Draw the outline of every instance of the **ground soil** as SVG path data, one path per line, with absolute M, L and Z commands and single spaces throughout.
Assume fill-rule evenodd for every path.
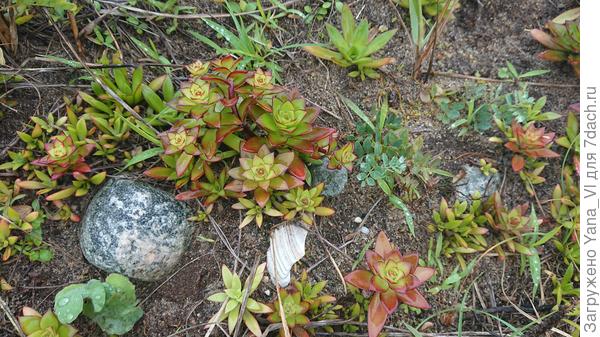
M 340 105 L 339 95 L 346 96 L 367 110 L 386 93 L 390 96 L 391 107 L 402 114 L 413 133 L 424 137 L 426 150 L 442 158 L 442 168 L 456 174 L 464 164 L 475 163 L 481 156 L 493 159 L 503 175 L 502 194 L 510 206 L 531 201 L 517 176 L 509 168 L 509 154 L 486 140 L 490 134 L 459 137 L 436 119 L 437 108 L 420 102 L 419 94 L 425 85 L 411 78 L 413 55 L 406 33 L 399 26 L 395 10 L 388 0 L 359 0 L 351 2 L 354 12 L 378 25 L 400 28 L 382 55 L 396 57 L 397 64 L 386 68 L 381 79 L 362 81 L 347 77 L 348 70 L 320 61 L 300 50 L 291 50 L 278 60 L 283 67 L 283 82 L 298 89 L 309 100 L 341 117 L 336 118 L 326 113 L 319 115 L 323 124 L 338 128 L 343 136 L 354 133 L 354 123 L 349 112 Z M 497 69 L 510 60 L 518 69 L 528 70 L 544 68 L 553 70 L 538 81 L 577 85 L 579 81 L 568 66 L 541 62 L 534 55 L 542 49 L 527 33 L 567 9 L 578 5 L 574 0 L 533 0 L 511 1 L 489 0 L 462 0 L 455 19 L 450 22 L 438 46 L 433 70 L 495 78 Z M 427 255 L 429 236 L 426 227 L 441 198 L 455 199 L 451 178 L 442 178 L 424 191 L 422 198 L 408 205 L 415 216 L 416 237 L 410 236 L 401 212 L 387 203 L 378 189 L 361 188 L 353 172 L 343 195 L 326 199 L 326 204 L 336 209 L 335 216 L 321 220 L 317 227 L 321 237 L 339 247 L 351 238 L 355 241 L 338 252 L 322 242 L 314 230 L 308 235 L 306 257 L 295 266 L 296 276 L 302 269 L 312 267 L 310 279 L 330 281 L 326 289 L 346 304 L 351 299 L 344 294 L 340 279 L 328 254 L 342 272 L 347 273 L 363 246 L 382 229 L 404 251 Z M 220 265 L 226 264 L 233 268 L 235 260 L 209 222 L 197 226 L 196 235 L 215 241 L 195 240 L 181 262 L 181 269 L 164 283 L 135 282 L 145 314 L 130 336 L 167 336 L 181 330 L 207 321 L 219 307 L 205 300 L 207 295 L 221 288 Z M 25 304 L 45 311 L 52 306 L 54 294 L 66 284 L 104 277 L 105 273 L 87 263 L 78 246 L 79 224 L 49 222 L 45 227 L 45 240 L 54 248 L 55 258 L 48 264 L 30 263 L 21 256 L 0 265 L 0 273 L 15 289 L 3 295 L 14 314 Z M 531 281 L 527 274 L 519 274 L 519 259 L 511 257 L 502 262 L 493 257 L 485 257 L 462 288 L 427 297 L 433 309 L 420 313 L 397 313 L 389 321 L 390 326 L 403 327 L 403 322 L 413 323 L 459 302 L 468 289 L 468 304 L 489 307 L 511 306 L 509 300 L 523 308 L 530 308 Z M 31 115 L 59 111 L 63 96 L 72 96 L 82 82 L 77 79 L 85 73 L 74 71 L 24 72 L 29 88 L 14 89 L 10 95 L 18 101 L 15 109 L 0 120 L 0 147 L 2 151 L 15 144 L 15 132 L 20 130 Z M 27 26 L 20 27 L 20 43 L 17 55 L 7 55 L 7 63 L 29 68 L 59 66 L 36 60 L 35 56 L 46 55 L 68 57 L 67 47 L 45 20 L 36 19 Z M 257 255 L 263 257 L 267 249 L 270 224 L 260 229 L 251 227 L 239 232 L 240 214 L 229 207 L 232 202 L 222 202 L 214 209 L 213 216 L 231 245 L 242 260 L 251 265 Z M 191 38 L 185 30 L 193 29 L 214 37 L 201 22 L 179 20 L 179 31 L 165 38 L 159 35 L 153 37 L 160 51 L 179 64 L 215 57 L 214 52 Z M 339 24 L 337 15 L 330 15 L 325 21 L 307 25 L 295 18 L 283 18 L 279 24 L 284 30 L 272 36 L 276 44 L 324 42 L 324 22 Z M 568 105 L 578 101 L 578 88 L 530 87 L 533 96 L 548 96 L 547 110 L 564 114 Z M 466 316 L 464 331 L 487 331 L 502 335 L 496 324 L 483 316 Z M 556 160 L 544 171 L 549 181 L 537 188 L 539 200 L 547 200 L 560 172 L 560 162 Z M 549 336 L 551 327 L 560 326 L 560 315 L 554 315 L 534 331 L 528 332 L 528 336 Z M 222 13 L 222 8 L 211 1 L 194 0 L 186 2 L 197 7 L 197 13 Z M 544 274 L 544 298 L 532 299 L 537 307 L 552 304 L 551 283 Z M 76 322 L 83 336 L 101 336 L 101 330 L 81 319 Z M 455 320 L 444 323 L 434 318 L 430 331 L 447 332 L 456 331 Z M 429 80 L 444 87 L 461 86 L 464 80 L 439 76 Z M 133 63 L 143 60 L 143 55 L 124 41 L 125 59 Z M 271 300 L 275 291 L 270 282 L 265 282 L 255 296 L 264 301 Z M 544 253 L 543 268 L 555 272 L 564 267 L 550 254 Z M 529 323 L 519 313 L 509 312 L 499 316 L 517 326 Z M 86 59 L 92 62 L 104 49 L 85 41 Z M 13 336 L 15 332 L 3 316 L 0 320 L 0 336 Z M 370 234 L 357 234 L 356 216 L 363 218 Z M 564 119 L 549 124 L 550 130 L 564 134 Z M 81 26 L 95 17 L 88 9 L 79 16 Z M 123 31 L 119 38 L 126 42 L 125 34 L 136 34 L 126 24 L 119 24 Z M 198 328 L 179 334 L 183 336 L 199 336 L 204 331 Z M 78 211 L 84 212 L 89 198 L 82 198 Z M 150 26 L 165 29 L 168 23 L 158 21 Z M 71 39 L 67 24 L 60 28 Z M 398 9 L 407 21 L 407 11 Z M 184 72 L 176 71 L 175 76 L 182 77 Z M 138 174 L 132 175 L 137 179 L 144 179 Z

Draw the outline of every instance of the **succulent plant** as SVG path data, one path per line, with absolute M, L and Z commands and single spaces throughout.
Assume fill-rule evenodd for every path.
M 532 37 L 547 48 L 547 50 L 538 54 L 539 59 L 556 62 L 568 62 L 573 68 L 578 77 L 579 76 L 580 58 L 580 29 L 579 25 L 580 7 L 566 11 L 552 20 L 546 23 L 545 27 L 549 30 L 550 34 L 538 29 L 531 30 Z
M 578 175 L 580 171 L 580 148 L 579 125 L 579 120 L 572 111 L 570 111 L 567 118 L 566 133 L 565 135 L 557 139 L 556 142 L 558 145 L 566 149 L 572 156 L 572 163 Z M 572 106 L 572 109 L 579 112 L 579 104 L 577 104 Z
M 573 178 L 573 169 L 567 166 L 563 170 L 562 174 L 564 182 L 562 186 L 558 185 L 554 188 L 550 205 L 551 216 L 556 222 L 568 230 L 572 241 L 574 242 L 578 241 L 580 226 L 580 190 L 578 184 Z
M 235 179 L 224 188 L 227 190 L 238 192 L 247 192 L 254 191 L 254 198 L 260 207 L 264 207 L 267 203 L 273 190 L 287 190 L 302 185 L 303 181 L 296 177 L 286 172 L 293 163 L 295 154 L 291 151 L 278 154 L 277 156 L 269 150 L 267 146 L 263 145 L 256 154 L 246 152 L 242 152 L 240 160 L 240 167 L 234 168 L 228 172 L 231 177 Z M 289 170 L 291 173 L 295 170 Z
M 247 83 L 256 88 L 259 88 L 263 90 L 269 90 L 275 88 L 271 81 L 273 80 L 271 72 L 269 71 L 264 72 L 262 69 L 257 69 L 254 73 L 252 77 L 247 80 Z
M 320 295 L 323 290 L 327 284 L 327 281 L 322 281 L 312 284 L 308 279 L 308 273 L 304 270 L 301 275 L 300 279 L 296 280 L 292 282 L 294 289 L 300 293 L 302 300 L 307 302 L 311 311 L 315 313 L 319 310 L 319 307 L 336 301 L 335 297 L 328 294 Z
M 91 168 L 85 162 L 85 158 L 94 148 L 94 144 L 87 144 L 79 146 L 75 144 L 73 138 L 69 135 L 65 133 L 52 137 L 49 143 L 45 144 L 46 156 L 37 159 L 31 162 L 34 165 L 43 166 L 47 167 L 51 173 L 51 177 L 55 180 L 67 173 L 71 173 L 76 172 L 84 174 L 90 172 Z
M 0 219 L 0 251 L 2 254 L 2 261 L 7 261 L 16 251 L 14 246 L 19 241 L 19 236 L 12 235 L 10 226 L 8 222 L 4 219 Z
M 239 198 L 237 203 L 232 206 L 232 208 L 242 210 L 247 210 L 247 211 L 243 220 L 238 227 L 242 228 L 244 227 L 253 221 L 255 221 L 258 227 L 260 228 L 263 222 L 264 214 L 268 215 L 272 217 L 280 217 L 284 215 L 280 211 L 273 207 L 270 201 L 268 201 L 263 208 L 252 200 L 244 198 Z
M 512 157 L 512 167 L 515 172 L 519 172 L 525 168 L 527 159 L 548 158 L 558 157 L 560 155 L 549 149 L 555 136 L 554 132 L 546 133 L 544 127 L 537 128 L 532 123 L 525 127 L 515 121 L 513 121 L 510 129 L 505 128 L 503 122 L 496 120 L 500 129 L 504 132 L 508 139 L 504 146 L 516 154 Z M 489 140 L 493 142 L 502 142 L 500 138 L 493 137 Z
M 311 320 L 333 320 L 339 318 L 337 312 L 344 307 L 343 306 L 334 304 L 336 298 L 327 293 L 321 294 L 327 283 L 327 281 L 320 281 L 314 284 L 309 281 L 307 272 L 303 271 L 299 280 L 293 280 L 292 285 L 293 290 L 299 292 L 303 301 L 309 304 L 309 309 L 305 315 Z M 334 333 L 333 327 L 326 325 L 320 328 L 329 333 Z M 306 328 L 310 335 L 315 335 L 315 328 Z
M 282 322 L 282 316 L 285 316 L 286 323 L 295 337 L 307 337 L 310 335 L 303 326 L 310 322 L 309 318 L 306 315 L 310 306 L 308 302 L 302 300 L 301 293 L 297 291 L 282 289 L 279 293 L 279 298 L 268 306 L 274 311 L 266 318 L 272 323 L 278 323 Z M 279 329 L 279 337 L 284 337 L 285 335 L 284 329 Z M 283 309 L 283 315 L 282 314 L 281 309 Z
M 355 270 L 344 277 L 345 281 L 363 290 L 373 292 L 369 305 L 368 316 L 368 327 L 369 337 L 377 337 L 382 329 L 388 316 L 395 311 L 400 303 L 422 309 L 431 308 L 426 300 L 417 289 L 421 285 L 433 276 L 436 271 L 432 268 L 418 266 L 419 258 L 414 254 L 403 256 L 398 249 L 393 247 L 384 232 L 380 232 L 377 237 L 374 250 L 367 251 L 366 258 L 369 270 Z
M 502 240 L 506 240 L 506 244 L 511 252 L 517 251 L 522 254 L 527 255 L 531 255 L 530 250 L 519 242 L 522 234 L 530 232 L 533 230 L 530 219 L 526 214 L 529 208 L 529 204 L 523 204 L 509 210 L 504 204 L 502 200 L 499 192 L 495 192 L 488 201 L 488 211 L 485 215 L 492 229 L 499 234 Z M 495 248 L 502 260 L 506 256 L 501 245 Z
M 237 321 L 240 314 L 242 315 L 242 319 L 247 328 L 256 336 L 261 336 L 262 332 L 258 323 L 253 314 L 272 313 L 272 308 L 249 297 L 247 298 L 246 305 L 243 314 L 241 312 L 241 305 L 246 293 L 250 296 L 258 287 L 263 277 L 264 271 L 266 264 L 263 263 L 257 267 L 254 277 L 250 284 L 247 279 L 245 284 L 250 285 L 249 290 L 242 284 L 240 278 L 237 274 L 232 273 L 228 267 L 224 265 L 222 267 L 222 276 L 225 287 L 224 291 L 209 296 L 208 300 L 215 302 L 222 303 L 223 310 L 211 318 L 210 322 L 215 323 L 222 322 L 226 317 L 228 320 L 228 329 L 229 333 L 233 333 Z
M 200 60 L 198 60 L 186 66 L 186 68 L 192 77 L 198 77 L 203 75 L 207 73 L 209 69 L 209 63 L 205 63 Z
M 293 92 L 289 95 L 278 95 L 273 97 L 271 107 L 261 106 L 266 109 L 264 113 L 256 112 L 256 123 L 268 133 L 267 139 L 270 145 L 274 147 L 287 146 L 303 153 L 314 154 L 316 145 L 320 141 L 328 138 L 334 133 L 333 129 L 327 128 L 315 127 L 312 125 L 318 114 L 318 110 L 313 107 L 307 107 L 304 99 L 300 98 L 296 92 Z
M 299 215 L 303 222 L 310 225 L 314 224 L 314 215 L 325 216 L 329 216 L 334 214 L 334 210 L 326 207 L 320 206 L 324 198 L 321 194 L 324 187 L 324 183 L 321 183 L 311 189 L 305 189 L 302 187 L 296 187 L 284 195 L 285 201 L 277 205 L 284 214 L 284 220 L 290 220 Z
M 365 18 L 357 25 L 349 6 L 346 3 L 342 8 L 342 33 L 331 24 L 326 24 L 327 31 L 330 41 L 335 50 L 319 46 L 307 46 L 303 49 L 315 56 L 332 62 L 344 68 L 352 66 L 356 66 L 357 70 L 350 72 L 348 76 L 355 77 L 360 77 L 363 81 L 366 77 L 377 78 L 381 76 L 374 70 L 388 64 L 396 62 L 394 58 L 384 58 L 376 59 L 371 56 L 385 46 L 395 34 L 396 29 L 390 30 L 377 35 L 376 31 L 370 32 L 370 24 Z
M 440 203 L 439 211 L 434 210 L 433 215 L 434 223 L 428 226 L 429 232 L 437 232 L 441 234 L 442 246 L 442 250 L 445 256 L 449 258 L 455 255 L 464 269 L 466 264 L 462 254 L 470 254 L 484 250 L 487 245 L 484 235 L 488 233 L 488 229 L 483 226 L 488 222 L 484 212 L 481 198 L 479 194 L 474 194 L 470 206 L 467 201 L 456 201 L 451 208 L 443 197 Z
M 207 163 L 203 161 L 201 171 L 206 181 L 196 180 L 192 182 L 191 190 L 180 193 L 176 197 L 177 200 L 188 200 L 198 198 L 204 198 L 203 205 L 207 207 L 208 213 L 212 209 L 212 205 L 220 198 L 241 198 L 244 194 L 240 192 L 236 192 L 225 189 L 225 187 L 228 177 L 227 173 L 227 168 L 225 168 L 217 175 Z
M 479 160 L 480 170 L 485 176 L 488 176 L 496 174 L 498 172 L 497 169 L 492 166 L 492 163 L 488 163 L 485 159 L 482 158 Z
M 50 309 L 43 315 L 29 307 L 23 307 L 22 311 L 23 315 L 18 318 L 21 328 L 27 337 L 78 337 L 78 330 L 70 325 L 60 323 L 55 314 Z
M 354 143 L 349 143 L 338 149 L 334 150 L 332 154 L 329 155 L 329 160 L 328 169 L 341 169 L 342 167 L 346 168 L 350 173 L 353 168 L 353 162 L 358 158 L 354 153 Z
M 189 105 L 204 104 L 208 103 L 211 99 L 210 83 L 205 81 L 201 79 L 194 79 L 188 82 L 183 82 L 181 85 L 180 90 L 183 95 L 183 100 Z

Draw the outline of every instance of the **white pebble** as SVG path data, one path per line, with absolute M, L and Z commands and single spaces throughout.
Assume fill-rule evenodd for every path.
M 360 217 L 355 217 L 353 221 L 356 223 L 360 223 L 364 220 Z
M 368 228 L 364 226 L 362 226 L 359 231 L 363 234 L 366 235 L 368 235 L 370 231 L 369 228 Z
M 271 293 L 269 289 L 266 289 L 264 292 L 266 296 L 270 296 Z

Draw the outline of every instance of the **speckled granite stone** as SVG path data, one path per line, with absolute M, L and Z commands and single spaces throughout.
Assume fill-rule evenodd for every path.
M 189 210 L 186 205 L 177 201 L 169 194 L 146 184 L 129 180 L 118 180 L 112 179 L 105 184 L 92 199 L 83 218 L 80 242 L 83 254 L 90 263 L 108 272 L 117 272 L 139 280 L 148 281 L 156 281 L 172 273 L 188 245 L 192 236 L 194 227 L 186 220 Z
M 348 179 L 348 172 L 346 168 L 336 169 L 331 170 L 327 168 L 329 162 L 327 158 L 324 158 L 322 165 L 311 165 L 310 169 L 312 177 L 312 187 L 322 182 L 325 184 L 322 195 L 327 196 L 335 196 L 340 194 L 344 189 Z

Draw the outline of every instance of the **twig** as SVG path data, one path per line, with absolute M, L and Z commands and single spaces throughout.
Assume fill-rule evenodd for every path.
M 228 13 L 204 14 L 178 14 L 164 13 L 146 10 L 116 2 L 104 0 L 99 0 L 99 2 L 112 5 L 125 10 L 133 12 L 140 13 L 144 14 L 144 16 L 136 16 L 139 17 L 162 17 L 180 19 L 192 19 L 215 18 L 225 18 L 233 16 L 242 16 L 260 13 L 260 11 L 256 10 L 232 14 Z M 304 0 L 291 0 L 281 4 L 286 7 L 287 7 Z M 262 10 L 267 11 L 273 10 L 279 8 L 279 6 L 273 5 Z
M 258 254 L 255 258 L 254 264 L 252 269 L 246 280 L 244 287 L 246 290 L 243 295 L 239 313 L 238 317 L 233 334 L 233 337 L 237 337 L 239 333 L 240 328 L 244 313 L 245 313 L 246 309 L 247 302 L 250 295 L 252 285 L 260 260 Z
M 209 254 L 204 254 L 202 255 L 197 257 L 187 263 L 172 274 L 164 281 L 158 286 L 145 298 L 139 303 L 139 306 L 141 306 L 159 289 L 181 271 L 191 264 L 199 260 Z
M 409 31 L 402 17 L 395 4 L 392 0 L 388 0 L 390 4 L 394 9 L 398 18 L 398 20 L 400 23 L 407 36 L 411 46 L 411 48 L 414 48 L 415 44 Z
M 103 90 L 107 93 L 121 105 L 135 118 L 142 123 L 151 130 L 157 134 L 160 133 L 153 126 L 148 123 L 134 110 L 110 88 L 88 67 L 85 64 L 73 47 L 66 38 L 60 29 L 56 26 L 54 21 L 50 15 L 47 9 L 44 9 L 45 13 L 48 18 L 52 23 L 52 25 L 60 36 L 64 43 L 68 46 L 72 53 L 76 58 L 84 67 L 89 73 L 96 82 L 101 86 Z
M 236 260 L 242 264 L 242 269 L 248 269 L 247 264 L 242 260 L 240 258 L 236 253 L 229 242 L 229 241 L 218 224 L 211 215 L 207 213 L 207 218 L 208 216 L 209 220 L 217 233 L 221 241 L 223 242 L 226 247 Z M 196 200 L 198 204 L 203 210 L 206 214 L 206 209 L 196 198 Z
M 21 330 L 20 326 L 17 321 L 17 320 L 4 300 L 0 295 L 0 307 L 4 312 L 8 319 L 11 323 L 17 332 L 19 336 L 24 337 L 26 337 L 22 330 Z
M 434 71 L 433 74 L 435 76 L 440 76 L 454 78 L 469 80 L 490 82 L 497 83 L 516 83 L 512 80 L 504 79 L 498 79 L 482 77 L 460 74 L 449 72 L 438 72 Z M 518 82 L 530 86 L 542 86 L 546 87 L 567 88 L 579 88 L 579 85 L 567 84 L 552 83 L 546 82 Z

